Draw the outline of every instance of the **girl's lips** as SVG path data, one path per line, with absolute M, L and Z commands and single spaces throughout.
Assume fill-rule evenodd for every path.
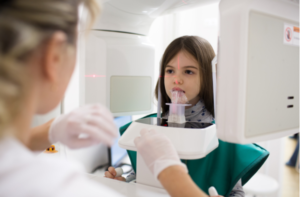
M 181 89 L 177 87 L 176 87 L 171 90 L 173 91 L 182 91 L 184 93 L 186 92 Z

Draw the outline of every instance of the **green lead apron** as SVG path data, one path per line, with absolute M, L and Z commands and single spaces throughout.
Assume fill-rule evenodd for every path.
M 227 197 L 230 193 L 237 182 L 241 179 L 243 185 L 254 175 L 263 164 L 269 155 L 269 152 L 263 148 L 255 144 L 247 144 L 245 145 L 229 143 L 219 140 L 219 146 L 204 158 L 193 160 L 182 160 L 182 162 L 186 164 L 190 175 L 193 180 L 202 190 L 208 194 L 208 187 L 214 186 L 220 195 Z M 133 169 L 137 174 L 136 169 L 136 151 L 127 151 L 130 158 Z M 120 128 L 120 134 L 122 135 L 130 125 L 132 123 L 129 123 Z M 156 117 L 156 114 L 151 114 L 143 118 Z

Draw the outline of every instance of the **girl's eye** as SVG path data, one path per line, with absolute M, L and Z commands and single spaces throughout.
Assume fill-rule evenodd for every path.
M 185 73 L 187 73 L 189 75 L 194 74 L 194 72 L 189 70 L 186 70 Z
M 173 72 L 173 70 L 169 69 L 167 69 L 166 72 L 168 74 L 172 74 Z

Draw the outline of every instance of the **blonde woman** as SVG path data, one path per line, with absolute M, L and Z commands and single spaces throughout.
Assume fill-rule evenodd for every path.
M 86 178 L 80 167 L 70 163 L 39 158 L 30 150 L 43 150 L 53 143 L 59 141 L 72 148 L 85 147 L 102 142 L 110 145 L 117 132 L 111 113 L 101 105 L 91 105 L 83 107 L 38 127 L 30 129 L 33 114 L 43 114 L 48 112 L 58 105 L 63 96 L 75 66 L 78 13 L 78 6 L 84 3 L 93 19 L 97 14 L 97 6 L 93 0 L 0 0 L 0 196 L 10 197 L 27 196 L 34 197 L 73 196 L 120 196 L 119 194 Z M 83 133 L 87 137 L 83 139 L 77 137 Z

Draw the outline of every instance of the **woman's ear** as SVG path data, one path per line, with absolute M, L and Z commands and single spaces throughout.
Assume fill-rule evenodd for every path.
M 57 82 L 61 65 L 63 63 L 64 59 L 65 51 L 67 43 L 67 37 L 65 33 L 61 31 L 56 31 L 51 37 L 46 44 L 44 48 L 44 53 L 43 53 L 41 69 L 42 69 L 42 74 L 44 78 L 45 79 L 50 81 L 51 82 Z

